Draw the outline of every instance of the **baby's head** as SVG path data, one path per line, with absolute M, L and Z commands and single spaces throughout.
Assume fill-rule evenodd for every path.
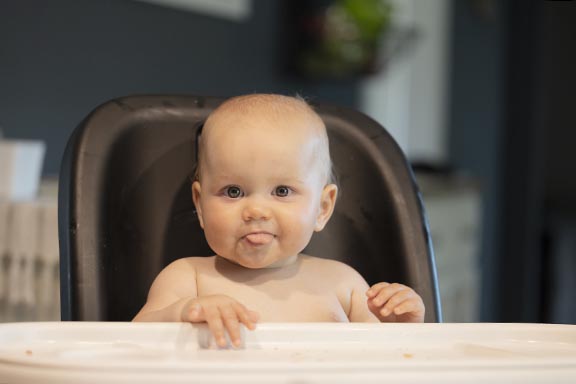
M 337 187 L 331 183 L 331 163 L 326 129 L 322 120 L 304 100 L 287 96 L 264 94 L 255 94 L 230 99 L 217 108 L 205 122 L 199 145 L 197 178 L 193 185 L 193 197 L 208 243 L 217 254 L 246 267 L 259 268 L 281 264 L 294 258 L 308 243 L 314 231 L 321 231 L 332 214 L 337 194 Z
M 335 182 L 333 173 L 328 140 L 325 124 L 309 104 L 303 98 L 272 94 L 250 94 L 229 99 L 212 112 L 203 125 L 202 136 L 198 146 L 198 161 L 195 178 L 199 178 L 206 153 L 209 131 L 215 127 L 219 127 L 226 131 L 233 129 L 242 129 L 239 123 L 246 123 L 256 129 L 268 129 L 271 137 L 274 132 L 286 134 L 294 133 L 299 129 L 304 130 L 317 147 L 316 153 L 317 157 L 315 165 L 319 165 L 320 177 L 327 183 Z M 254 144 L 261 144 L 257 140 Z

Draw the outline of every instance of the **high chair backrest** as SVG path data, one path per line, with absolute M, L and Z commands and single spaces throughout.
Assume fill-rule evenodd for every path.
M 212 255 L 200 228 L 191 198 L 191 173 L 194 167 L 196 130 L 208 115 L 224 98 L 185 96 L 131 96 L 110 101 L 98 107 L 79 125 L 70 138 L 62 162 L 59 191 L 59 224 L 62 320 L 115 321 L 130 321 L 145 302 L 149 286 L 162 268 L 179 257 Z M 410 167 L 400 148 L 382 126 L 361 113 L 350 109 L 320 104 L 313 106 L 325 122 L 328 130 L 332 158 L 339 181 L 340 192 L 334 215 L 324 230 L 316 234 L 305 252 L 316 256 L 338 259 L 356 268 L 370 284 L 381 281 L 400 282 L 413 287 L 422 297 L 426 306 L 426 322 L 441 322 L 440 304 L 434 260 L 429 231 L 421 199 Z

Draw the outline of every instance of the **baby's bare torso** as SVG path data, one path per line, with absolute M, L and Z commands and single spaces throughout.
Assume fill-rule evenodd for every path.
M 347 271 L 340 263 L 302 255 L 292 264 L 277 268 L 252 270 L 231 263 L 219 257 L 189 258 L 189 263 L 195 269 L 197 292 L 198 296 L 204 296 L 221 294 L 230 296 L 252 310 L 258 312 L 262 322 L 348 322 L 351 290 L 343 285 Z

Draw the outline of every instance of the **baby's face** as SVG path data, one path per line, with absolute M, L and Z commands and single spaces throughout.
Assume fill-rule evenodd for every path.
M 295 118 L 269 125 L 269 121 L 231 120 L 232 126 L 212 126 L 203 134 L 204 152 L 200 181 L 194 183 L 193 190 L 194 199 L 205 235 L 210 246 L 220 256 L 248 268 L 261 268 L 278 265 L 291 260 L 307 245 L 314 231 L 322 229 L 331 214 L 336 197 L 336 187 L 332 185 L 325 187 L 326 180 L 322 171 L 322 162 L 318 160 L 319 140 L 306 119 Z

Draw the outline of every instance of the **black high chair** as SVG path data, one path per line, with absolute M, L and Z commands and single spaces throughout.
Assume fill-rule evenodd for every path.
M 110 101 L 96 108 L 76 129 L 69 140 L 62 162 L 59 186 L 59 228 L 61 283 L 61 320 L 110 321 L 130 321 L 145 302 L 148 290 L 155 276 L 170 262 L 180 257 L 212 255 L 198 222 L 191 197 L 191 175 L 195 160 L 195 138 L 197 127 L 224 99 L 211 97 L 179 96 L 131 96 Z M 325 122 L 328 130 L 332 158 L 339 181 L 340 192 L 334 214 L 324 231 L 315 234 L 305 252 L 317 256 L 341 260 L 356 268 L 370 284 L 381 281 L 399 282 L 410 286 L 422 296 L 426 309 L 426 322 L 441 322 L 441 311 L 431 239 L 421 198 L 410 167 L 401 149 L 381 125 L 363 114 L 352 109 L 320 104 L 313 106 Z

